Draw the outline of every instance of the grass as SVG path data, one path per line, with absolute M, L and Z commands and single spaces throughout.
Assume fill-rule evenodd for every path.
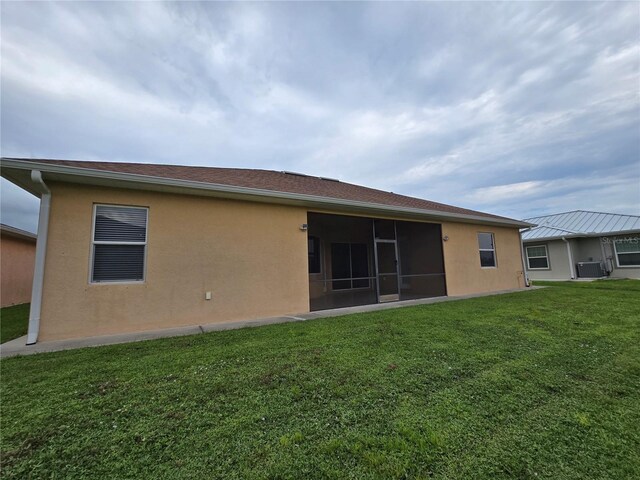
M 601 280 L 587 281 L 546 281 L 536 280 L 532 282 L 533 285 L 538 286 L 558 286 L 570 288 L 576 288 L 594 290 L 614 290 L 635 291 L 640 292 L 640 281 L 631 279 L 599 279 Z
M 319 320 L 2 360 L 2 425 L 0 442 L 3 478 L 201 478 L 246 479 L 394 478 L 487 479 L 499 478 L 608 479 L 640 479 L 640 282 L 615 283 L 615 289 L 558 284 L 539 290 Z
M 29 304 L 23 304 L 2 308 L 0 311 L 0 344 L 27 334 L 29 310 Z

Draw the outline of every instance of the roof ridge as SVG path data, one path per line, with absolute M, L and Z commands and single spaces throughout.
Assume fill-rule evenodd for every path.
M 265 172 L 277 174 L 296 175 L 301 177 L 305 177 L 328 181 L 347 183 L 360 187 L 384 192 L 384 190 L 375 189 L 361 185 L 349 182 L 344 182 L 340 179 L 294 171 L 260 168 L 231 167 L 223 166 L 197 165 L 186 165 L 166 163 L 152 163 L 123 161 L 103 160 L 86 160 L 66 159 L 32 158 L 8 157 L 1 157 L 5 159 L 51 163 L 58 162 L 65 162 L 81 164 L 125 165 L 136 166 L 170 167 L 196 169 L 213 170 L 228 170 L 247 172 Z
M 88 160 L 66 159 L 40 158 L 5 157 L 1 157 L 3 159 L 51 163 L 56 162 L 88 163 L 97 164 L 114 164 L 140 166 L 170 167 L 187 168 L 217 169 L 232 170 L 260 171 L 282 173 L 282 172 L 276 170 L 252 168 L 232 167 L 226 167 L 203 165 L 186 165 L 163 163 L 137 162 L 105 160 Z
M 569 211 L 556 213 L 552 214 L 534 216 L 532 217 L 528 217 L 527 219 L 523 219 L 526 221 L 530 219 L 537 218 L 542 218 L 554 216 L 563 215 L 571 213 L 579 212 L 583 212 L 586 210 L 582 210 L 576 209 L 578 210 L 573 210 Z
M 551 225 L 543 224 L 539 224 L 529 230 L 533 230 L 546 228 L 554 230 L 562 231 L 574 234 L 584 233 L 585 232 L 580 232 L 573 230 L 560 227 L 558 227 Z
M 538 218 L 530 218 L 528 222 L 537 224 L 537 226 L 523 232 L 523 240 L 528 241 L 544 239 L 558 239 L 564 237 L 589 237 L 621 234 L 625 232 L 640 232 L 640 216 L 582 210 L 577 210 L 571 212 Z
M 524 221 L 527 221 L 538 218 L 543 218 L 555 216 L 565 215 L 579 212 L 597 214 L 609 215 L 622 216 L 635 217 L 640 218 L 640 215 L 620 213 L 606 212 L 591 210 L 576 209 L 574 210 L 552 214 L 543 215 L 525 218 Z

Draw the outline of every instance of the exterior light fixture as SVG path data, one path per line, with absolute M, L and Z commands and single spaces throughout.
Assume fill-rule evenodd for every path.
M 301 224 L 300 226 L 300 230 L 303 231 L 307 231 L 308 229 L 308 224 L 304 223 L 306 224 Z
M 443 238 L 444 243 L 445 242 L 449 240 L 448 234 L 447 236 L 446 234 Z

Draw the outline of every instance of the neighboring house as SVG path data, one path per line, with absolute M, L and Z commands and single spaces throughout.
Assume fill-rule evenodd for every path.
M 640 216 L 595 212 L 578 210 L 569 212 L 526 219 L 526 221 L 538 225 L 522 231 L 522 238 L 528 275 L 531 280 L 564 280 L 578 278 L 598 278 L 602 277 L 625 278 L 640 278 Z
M 358 186 L 334 180 L 288 172 L 243 169 L 50 160 L 2 159 L 2 176 L 41 198 L 34 298 L 30 320 L 28 342 L 140 331 L 181 326 L 210 324 L 292 314 L 330 308 L 426 297 L 469 294 L 525 287 L 519 229 L 532 225 L 521 221 Z
M 0 224 L 0 299 L 1 307 L 21 304 L 30 302 L 32 289 L 36 243 L 36 235 L 4 224 Z

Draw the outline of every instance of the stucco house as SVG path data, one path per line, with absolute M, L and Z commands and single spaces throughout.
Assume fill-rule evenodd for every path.
M 27 303 L 31 300 L 31 292 L 33 279 L 36 243 L 36 235 L 32 233 L 7 225 L 0 224 L 0 306 L 3 307 Z
M 293 314 L 338 307 L 428 297 L 496 291 L 526 287 L 519 230 L 530 223 L 368 188 L 331 179 L 294 173 L 263 170 L 76 161 L 3 158 L 1 176 L 41 198 L 35 274 L 28 342 L 71 338 L 227 322 Z
M 526 219 L 524 220 L 537 226 L 521 231 L 528 277 L 533 280 L 566 280 L 580 278 L 640 278 L 640 216 L 615 214 L 579 210 Z

